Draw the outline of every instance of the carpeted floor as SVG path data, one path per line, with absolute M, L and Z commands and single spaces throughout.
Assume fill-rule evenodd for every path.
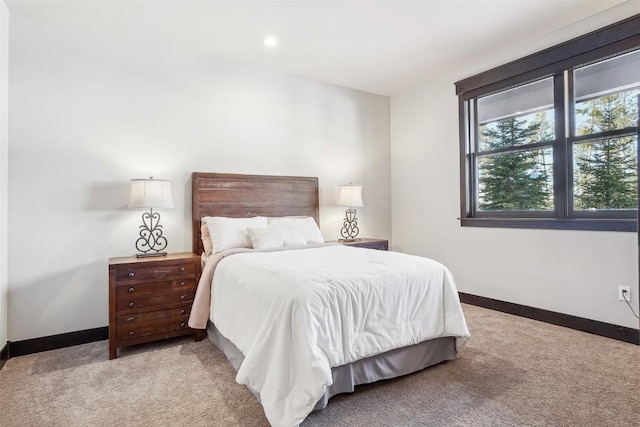
M 359 388 L 355 393 L 334 397 L 325 410 L 312 413 L 302 427 L 320 426 L 640 426 L 640 346 L 620 342 L 468 305 L 463 305 L 472 336 L 455 361 L 442 364 L 405 377 Z M 0 426 L 268 426 L 260 405 L 248 390 L 234 381 L 235 373 L 222 354 L 207 340 L 196 343 L 186 338 L 119 350 L 119 359 L 108 361 L 108 341 L 99 342 L 10 359 L 0 373 Z

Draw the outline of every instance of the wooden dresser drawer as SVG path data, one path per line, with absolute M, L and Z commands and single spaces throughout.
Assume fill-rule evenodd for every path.
M 116 312 L 120 312 L 133 310 L 137 310 L 145 308 L 153 308 L 160 309 L 166 307 L 158 307 L 161 306 L 173 306 L 185 303 L 192 303 L 195 293 L 195 289 L 194 288 L 183 291 L 176 291 L 159 294 L 154 293 L 141 295 L 118 299 L 116 305 Z
M 180 292 L 194 289 L 196 286 L 195 279 L 181 279 L 177 280 L 158 282 L 130 283 L 120 284 L 116 284 L 116 295 L 118 300 L 125 298 L 137 297 L 137 296 L 149 293 L 155 293 Z
M 387 251 L 388 249 L 388 241 L 384 240 L 385 241 L 375 241 L 363 242 L 355 246 L 359 247 L 373 249 Z
M 383 239 L 369 238 L 360 238 L 353 240 L 334 240 L 326 242 L 328 243 L 337 243 L 348 246 L 358 247 L 372 249 L 387 251 L 389 248 L 389 244 L 388 240 Z
M 132 313 L 121 315 L 117 317 L 117 326 L 119 327 L 125 325 L 135 324 L 166 318 L 184 316 L 189 317 L 191 310 L 191 306 L 185 306 L 183 307 L 163 310 L 159 310 L 140 313 Z
M 130 339 L 168 332 L 188 329 L 188 316 L 183 316 L 181 317 L 176 317 L 163 319 L 160 321 L 149 321 L 142 323 L 118 326 L 117 331 L 117 340 Z
M 179 263 L 181 264 L 164 265 L 160 265 L 148 267 L 116 269 L 116 282 L 135 280 L 155 279 L 172 276 L 188 275 L 192 275 L 195 273 L 196 267 L 193 263 Z

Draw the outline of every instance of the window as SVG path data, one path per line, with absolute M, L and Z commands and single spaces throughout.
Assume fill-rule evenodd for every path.
M 460 104 L 461 165 L 461 225 L 482 226 L 635 231 L 638 202 L 638 114 L 640 99 L 640 14 L 625 21 L 523 59 L 456 83 Z
M 519 212 L 521 217 L 528 211 L 550 211 L 554 210 L 553 189 L 553 160 L 552 149 L 555 138 L 553 98 L 553 79 L 545 79 L 477 99 L 477 114 L 475 162 L 474 167 L 476 180 L 475 205 L 478 212 L 498 212 L 502 211 Z
M 634 52 L 573 70 L 573 100 L 572 100 L 574 123 L 570 137 L 572 158 L 572 213 L 576 216 L 582 216 L 591 212 L 602 217 L 611 216 L 615 212 L 629 215 L 637 209 L 637 148 L 638 96 L 640 92 L 640 51 Z

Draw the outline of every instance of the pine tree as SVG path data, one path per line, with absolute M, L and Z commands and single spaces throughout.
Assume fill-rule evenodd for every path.
M 481 191 L 479 205 L 480 210 L 535 210 L 548 209 L 550 204 L 550 189 L 548 183 L 548 173 L 541 160 L 540 150 L 524 150 L 518 152 L 482 157 L 481 161 L 479 182 Z M 541 133 L 547 133 L 549 126 L 543 130 L 543 114 L 530 121 L 513 117 L 495 122 L 481 128 L 481 140 L 489 150 L 517 146 L 536 141 L 541 137 Z
M 576 170 L 574 174 L 575 203 L 576 209 L 631 209 L 637 207 L 637 178 L 635 136 L 622 136 L 596 140 L 575 146 Z M 634 105 L 634 99 L 637 95 L 637 91 L 630 91 L 606 96 L 584 102 L 582 107 L 576 109 L 576 114 L 586 118 L 579 129 L 579 133 L 584 135 L 636 126 L 637 109 Z

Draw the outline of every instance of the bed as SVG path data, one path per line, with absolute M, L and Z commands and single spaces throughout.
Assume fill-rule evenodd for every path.
M 353 391 L 355 386 L 408 374 L 453 358 L 469 336 L 452 276 L 444 266 L 429 259 L 391 252 L 316 243 L 307 245 L 259 250 L 240 248 L 226 250 L 207 258 L 189 322 L 191 327 L 206 328 L 209 339 L 222 350 L 237 372 L 236 381 L 247 386 L 262 404 L 269 422 L 275 426 L 296 426 L 311 412 L 325 407 L 333 395 Z M 319 224 L 318 179 L 311 177 L 271 176 L 205 173 L 194 173 L 192 179 L 193 252 L 203 254 L 204 248 L 201 233 L 201 217 L 245 218 L 311 217 Z

